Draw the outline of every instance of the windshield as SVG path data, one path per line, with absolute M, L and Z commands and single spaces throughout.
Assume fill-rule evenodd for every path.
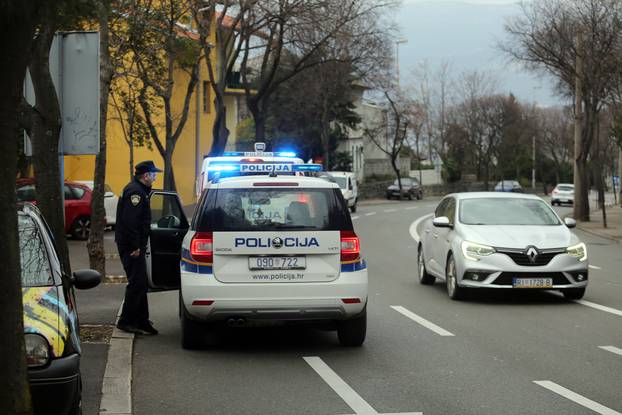
M 340 188 L 345 189 L 347 189 L 347 179 L 348 178 L 344 177 L 333 176 L 332 179 L 338 184 Z
M 27 216 L 18 214 L 19 239 L 22 287 L 46 286 L 53 285 L 53 279 L 47 253 L 39 229 L 33 219 Z
M 244 231 L 267 230 L 331 230 L 352 229 L 351 221 L 340 191 L 331 189 L 218 189 L 208 193 L 197 229 L 201 231 Z
M 574 191 L 574 186 L 566 185 L 558 185 L 557 188 L 557 190 L 562 191 Z
M 560 225 L 560 221 L 554 212 L 544 201 L 536 199 L 518 198 L 475 198 L 460 201 L 460 211 L 459 218 L 461 223 L 471 225 Z
M 411 179 L 403 178 L 401 180 L 402 186 L 408 185 L 412 185 L 412 181 Z M 399 183 L 397 179 L 394 181 L 394 185 L 396 186 L 399 186 Z

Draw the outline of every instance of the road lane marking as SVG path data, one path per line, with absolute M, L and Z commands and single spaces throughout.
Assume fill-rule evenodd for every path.
M 620 310 L 613 308 L 605 306 L 599 304 L 584 300 L 575 300 L 575 302 L 580 304 L 600 310 L 606 312 L 610 313 L 615 315 L 622 316 L 622 310 Z
M 432 331 L 442 336 L 454 336 L 454 334 L 425 319 L 421 317 L 407 309 L 401 306 L 391 306 L 391 308 L 409 318 Z
M 351 216 L 351 219 L 354 220 L 359 219 L 359 216 Z
M 550 381 L 533 381 L 537 384 L 572 401 L 602 415 L 622 415 L 621 413 L 597 403 L 555 383 Z
M 376 212 L 368 212 L 370 213 L 366 213 L 365 216 L 369 216 L 376 215 Z
M 590 265 L 588 266 L 590 269 L 601 270 L 602 270 L 602 268 L 594 265 Z
M 612 346 L 598 346 L 600 349 L 605 350 L 618 355 L 622 356 L 622 349 Z
M 432 213 L 421 217 L 416 220 L 410 225 L 409 231 L 411 235 L 411 236 L 415 241 L 418 244 L 420 241 L 420 237 L 417 231 L 417 226 L 424 220 L 434 215 Z
M 405 208 L 405 210 L 411 210 L 416 209 L 420 206 L 415 206 L 411 207 Z
M 370 405 L 353 389 L 319 357 L 316 356 L 302 357 L 311 367 L 357 415 L 381 415 Z M 422 412 L 407 412 L 400 415 L 422 415 Z
M 386 213 L 390 213 L 395 212 L 398 210 L 396 209 L 388 209 L 383 211 Z

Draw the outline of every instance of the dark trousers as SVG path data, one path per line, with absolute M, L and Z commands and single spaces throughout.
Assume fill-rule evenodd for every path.
M 149 321 L 149 315 L 147 294 L 148 288 L 146 264 L 145 253 L 145 249 L 141 249 L 139 257 L 130 257 L 131 249 L 126 247 L 118 246 L 120 257 L 128 280 L 128 284 L 126 288 L 125 297 L 121 315 L 119 319 L 119 324 L 128 325 L 136 327 L 140 327 Z

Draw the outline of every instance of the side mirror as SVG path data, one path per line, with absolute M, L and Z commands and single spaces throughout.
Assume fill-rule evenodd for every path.
M 444 228 L 452 228 L 453 226 L 450 222 L 448 217 L 444 216 L 442 216 L 433 219 L 433 224 L 435 227 Z
M 572 218 L 568 217 L 564 219 L 564 221 L 565 225 L 569 228 L 575 228 L 577 224 L 576 220 Z
M 109 192 L 105 192 L 104 197 L 106 198 L 110 198 L 115 196 L 113 192 L 107 191 Z
M 78 270 L 73 273 L 73 277 L 72 282 L 74 286 L 78 289 L 90 289 L 95 287 L 100 284 L 101 280 L 101 274 L 97 271 L 90 269 L 81 269 L 83 270 Z

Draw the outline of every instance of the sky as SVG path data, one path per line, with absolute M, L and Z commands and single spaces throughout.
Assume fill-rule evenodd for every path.
M 454 76 L 458 76 L 461 72 L 477 70 L 487 72 L 498 80 L 500 93 L 513 93 L 523 101 L 543 106 L 559 105 L 562 101 L 553 91 L 554 82 L 550 79 L 526 70 L 518 63 L 512 62 L 496 48 L 497 42 L 505 39 L 504 24 L 507 18 L 517 14 L 519 10 L 516 0 L 403 0 L 401 8 L 395 16 L 400 29 L 400 36 L 409 41 L 399 45 L 400 80 L 405 84 L 414 81 L 413 72 L 425 61 L 434 71 L 444 61 L 449 62 Z

